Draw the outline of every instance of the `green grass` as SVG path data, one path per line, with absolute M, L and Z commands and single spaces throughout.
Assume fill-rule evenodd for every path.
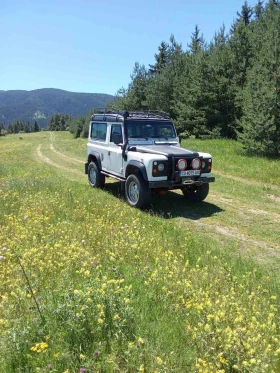
M 181 146 L 210 153 L 213 157 L 213 162 L 214 168 L 224 174 L 229 175 L 236 176 L 261 183 L 267 183 L 270 185 L 276 185 L 280 189 L 280 178 L 279 173 L 280 163 L 280 159 L 262 157 L 244 156 L 244 151 L 242 146 L 239 142 L 231 140 L 202 140 L 186 139 L 188 140 L 183 140 Z
M 150 210 L 135 210 L 127 205 L 117 182 L 106 180 L 105 191 L 89 188 L 83 165 L 86 152 L 86 139 L 73 140 L 70 134 L 42 132 L 38 134 L 8 136 L 0 139 L 0 277 L 0 367 L 4 373 L 49 371 L 74 373 L 79 371 L 96 372 L 262 372 L 280 372 L 279 313 L 279 220 L 280 214 L 279 189 L 279 161 L 259 158 L 248 158 L 241 154 L 238 143 L 223 140 L 189 141 L 183 142 L 183 146 L 212 153 L 214 161 L 213 175 L 217 178 L 206 201 L 199 204 L 187 203 L 179 192 L 170 192 L 163 197 L 155 197 Z

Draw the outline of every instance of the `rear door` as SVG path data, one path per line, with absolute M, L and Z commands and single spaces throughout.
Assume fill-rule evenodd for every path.
M 94 151 L 96 151 L 100 155 L 102 167 L 103 170 L 108 170 L 109 166 L 108 145 L 108 141 L 109 135 L 107 134 L 107 130 L 108 126 L 106 122 L 92 122 L 91 128 L 90 139 L 90 144 L 92 144 L 93 145 L 89 147 Z

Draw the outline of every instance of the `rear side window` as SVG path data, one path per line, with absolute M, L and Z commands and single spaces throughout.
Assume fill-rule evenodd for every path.
M 106 139 L 107 128 L 107 124 L 103 122 L 104 123 L 92 122 L 91 131 L 91 138 L 96 140 L 105 141 Z

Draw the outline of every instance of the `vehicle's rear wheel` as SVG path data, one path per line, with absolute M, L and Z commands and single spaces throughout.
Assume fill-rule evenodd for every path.
M 93 187 L 103 188 L 105 184 L 105 175 L 101 174 L 101 173 L 97 166 L 95 162 L 94 163 L 93 161 L 89 163 L 88 170 L 88 176 L 89 184 Z
M 183 195 L 189 200 L 195 202 L 200 202 L 204 200 L 207 196 L 209 192 L 209 183 L 205 183 L 198 186 L 192 185 L 187 186 L 183 188 L 182 189 Z
M 125 185 L 125 194 L 127 201 L 130 206 L 140 208 L 146 206 L 150 203 L 151 199 L 151 191 L 149 187 L 147 182 L 145 181 L 140 173 L 136 174 L 130 174 L 127 178 Z

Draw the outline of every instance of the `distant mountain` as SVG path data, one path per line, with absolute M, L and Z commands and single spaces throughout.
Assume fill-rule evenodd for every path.
M 92 93 L 81 93 L 71 92 L 63 90 L 50 88 L 46 88 L 29 91 L 20 90 L 0 91 L 0 123 L 3 123 L 5 127 L 10 123 L 16 120 L 21 120 L 32 123 L 36 120 L 41 127 L 45 127 L 52 115 L 58 113 L 65 114 L 69 114 L 73 117 L 87 114 L 91 109 L 99 107 L 105 107 L 108 102 L 114 100 L 114 96 L 106 94 Z

